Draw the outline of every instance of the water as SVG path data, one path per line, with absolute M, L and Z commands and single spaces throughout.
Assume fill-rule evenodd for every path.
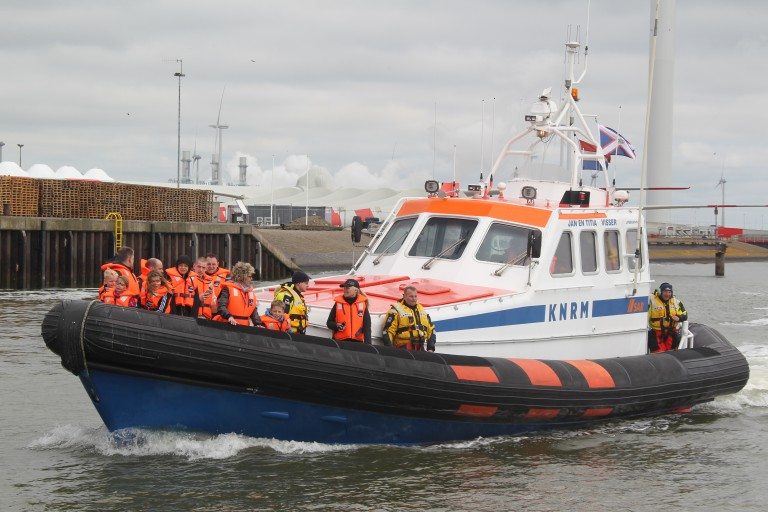
M 90 296 L 91 290 L 0 292 L 0 312 L 5 320 L 0 326 L 0 407 L 1 510 L 151 511 L 328 510 L 536 511 L 605 509 L 646 511 L 671 510 L 766 510 L 768 460 L 768 292 L 765 288 L 768 263 L 728 263 L 725 278 L 713 278 L 714 265 L 653 265 L 656 281 L 671 281 L 693 320 L 714 325 L 747 355 L 752 378 L 742 392 L 696 408 L 691 414 L 602 424 L 594 429 L 514 438 L 487 439 L 425 447 L 339 446 L 258 439 L 235 435 L 214 436 L 136 431 L 116 438 L 106 431 L 77 379 L 60 366 L 59 358 L 46 349 L 39 335 L 41 318 L 58 299 Z

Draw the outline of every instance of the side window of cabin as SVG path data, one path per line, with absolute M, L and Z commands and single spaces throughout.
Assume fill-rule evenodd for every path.
M 635 261 L 634 254 L 638 247 L 637 244 L 637 239 L 638 233 L 636 229 L 629 229 L 626 233 L 626 252 L 634 256 L 627 256 L 628 267 L 630 271 L 635 271 Z M 639 264 L 641 270 L 644 266 L 644 259 L 642 244 L 640 245 Z
M 619 232 L 615 230 L 606 230 L 604 234 L 604 240 L 605 262 L 606 271 L 616 271 L 620 270 L 619 236 Z
M 399 250 L 416 221 L 416 217 L 414 217 L 395 221 L 381 242 L 376 247 L 373 252 L 373 254 L 387 253 L 392 253 Z
M 596 233 L 593 231 L 582 231 L 579 236 L 580 246 L 581 269 L 583 273 L 595 273 L 597 270 L 597 246 Z
M 570 232 L 564 232 L 560 239 L 550 266 L 550 273 L 553 275 L 572 274 L 573 270 L 572 240 Z
M 522 265 L 526 264 L 526 258 L 529 234 L 531 230 L 521 227 L 498 223 L 494 223 L 491 227 L 480 245 L 476 254 L 476 258 L 481 261 L 504 264 L 517 265 Z M 540 237 L 540 231 L 534 230 L 536 234 Z
M 432 257 L 436 256 L 446 259 L 458 259 L 463 253 L 477 225 L 477 220 L 452 218 L 433 217 L 428 220 L 408 254 L 412 256 Z

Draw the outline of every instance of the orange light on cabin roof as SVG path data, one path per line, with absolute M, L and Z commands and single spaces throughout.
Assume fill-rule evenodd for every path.
M 576 101 L 579 101 L 579 89 L 576 87 L 572 87 L 571 90 L 571 94 L 572 98 Z

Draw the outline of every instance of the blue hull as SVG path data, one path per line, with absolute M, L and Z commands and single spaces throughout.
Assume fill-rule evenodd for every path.
M 254 437 L 327 443 L 358 444 L 409 444 L 432 443 L 516 434 L 551 429 L 553 424 L 504 424 L 422 419 L 312 404 L 249 393 L 218 389 L 169 381 L 101 371 L 92 371 L 87 375 L 81 374 L 80 378 L 107 428 L 111 431 L 127 428 L 171 429 L 207 432 L 213 434 L 236 433 Z M 559 428 L 573 427 L 585 422 L 557 424 Z

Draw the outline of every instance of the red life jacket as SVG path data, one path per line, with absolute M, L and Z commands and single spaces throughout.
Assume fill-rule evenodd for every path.
M 283 315 L 282 321 L 279 321 L 270 315 L 266 314 L 260 317 L 265 328 L 284 332 L 289 332 L 290 328 L 290 324 L 288 319 L 288 315 Z
M 343 295 L 336 296 L 334 299 L 335 303 L 335 316 L 337 324 L 344 324 L 344 329 L 341 331 L 334 331 L 332 338 L 338 340 L 351 340 L 364 342 L 364 314 L 368 305 L 368 299 L 363 293 L 359 292 L 354 303 L 350 304 L 344 299 Z

